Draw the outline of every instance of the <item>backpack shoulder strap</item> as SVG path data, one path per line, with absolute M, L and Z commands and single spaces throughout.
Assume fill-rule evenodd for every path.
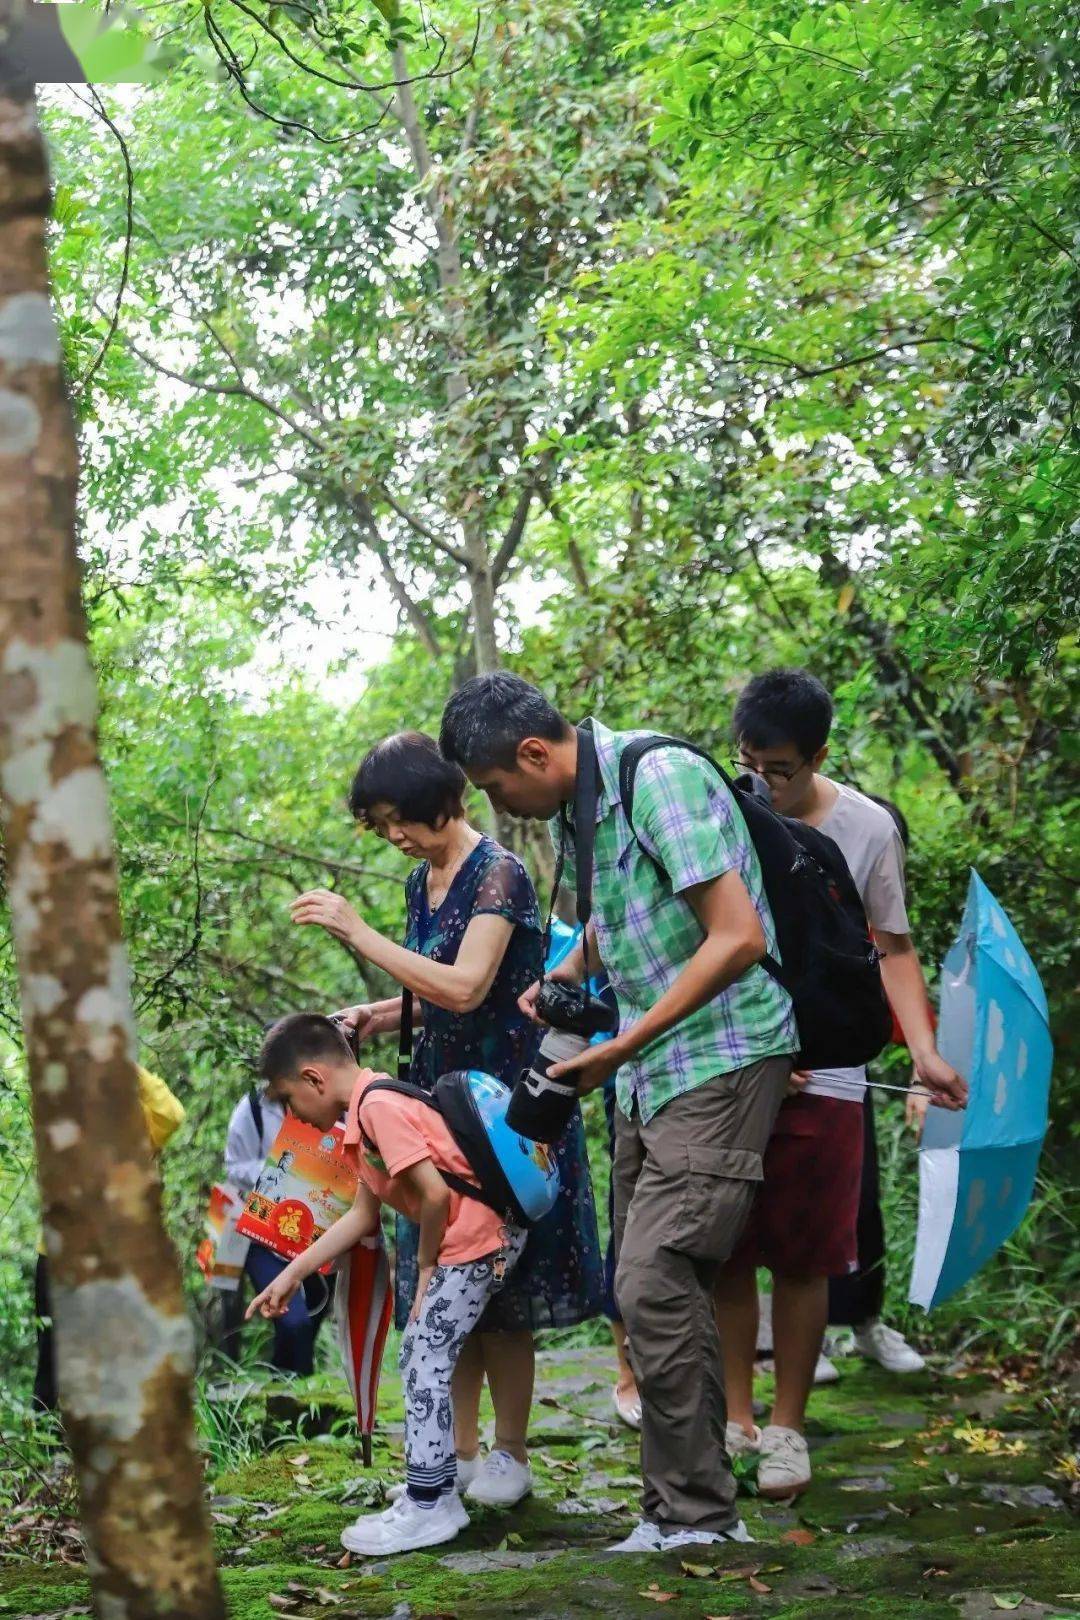
M 414 1083 L 401 1080 L 383 1079 L 372 1082 L 364 1091 L 364 1099 L 377 1090 L 392 1092 L 422 1103 L 444 1118 L 443 1111 L 435 1097 Z M 480 1187 L 451 1171 L 437 1167 L 443 1180 L 452 1190 L 485 1204 L 499 1213 L 504 1213 L 493 1200 L 489 1199 Z M 377 1145 L 368 1135 L 358 1117 L 357 1122 L 366 1148 L 371 1152 L 378 1152 Z
M 677 747 L 702 759 L 712 767 L 733 795 L 737 794 L 736 785 L 728 773 L 708 751 L 684 739 L 658 734 L 634 739 L 626 745 L 620 756 L 619 766 L 620 800 L 636 842 L 662 878 L 666 880 L 668 875 L 662 863 L 642 845 L 633 823 L 633 802 L 636 774 L 642 758 L 661 747 Z M 779 962 L 769 952 L 760 959 L 759 965 L 782 987 L 787 988 Z
M 619 762 L 620 801 L 635 838 L 639 842 L 633 822 L 633 805 L 635 782 L 639 765 L 646 755 L 660 748 L 675 747 L 701 758 L 715 770 L 729 790 L 735 789 L 732 779 L 719 763 L 704 749 L 687 740 L 661 734 L 632 739 L 622 750 Z M 663 872 L 661 863 L 650 857 L 657 869 Z
M 248 1090 L 247 1099 L 254 1124 L 259 1138 L 260 1150 L 262 1150 L 264 1117 L 260 1098 L 256 1087 L 252 1086 Z

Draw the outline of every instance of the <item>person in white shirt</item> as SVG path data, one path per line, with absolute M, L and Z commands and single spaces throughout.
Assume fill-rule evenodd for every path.
M 269 1088 L 251 1089 L 235 1107 L 227 1131 L 225 1154 L 226 1178 L 246 1197 L 260 1177 L 266 1159 L 285 1117 L 285 1104 Z M 304 1376 L 313 1372 L 314 1345 L 318 1329 L 332 1296 L 332 1279 L 315 1274 L 298 1290 L 284 1315 L 274 1320 L 271 1364 L 279 1371 Z M 289 1262 L 253 1239 L 244 1265 L 257 1294 L 268 1288 Z M 243 1309 L 242 1285 L 231 1304 L 225 1349 L 234 1356 Z M 288 1168 L 285 1154 L 276 1171 L 280 1180 Z
M 858 1271 L 857 1221 L 861 1192 L 866 1076 L 862 1067 L 793 1075 L 793 1092 L 782 1106 L 764 1159 L 764 1178 L 752 1216 L 716 1287 L 717 1312 L 729 1398 L 728 1449 L 736 1454 L 759 1451 L 758 1487 L 763 1497 L 786 1498 L 805 1490 L 812 1475 L 803 1431 L 806 1404 L 821 1351 L 828 1314 L 829 1279 Z M 737 701 L 734 727 L 740 753 L 735 768 L 759 774 L 769 787 L 774 810 L 818 828 L 834 840 L 847 860 L 881 953 L 883 984 L 911 1053 L 916 1079 L 964 1103 L 966 1084 L 938 1054 L 922 968 L 910 936 L 905 897 L 903 844 L 890 813 L 857 791 L 822 775 L 832 718 L 832 700 L 821 682 L 803 670 L 774 670 L 751 681 Z M 757 1265 L 773 1273 L 772 1320 L 776 1389 L 771 1421 L 759 1431 L 752 1416 L 752 1378 L 758 1328 Z M 863 1352 L 880 1361 L 899 1337 L 879 1323 L 864 1323 L 856 1340 Z

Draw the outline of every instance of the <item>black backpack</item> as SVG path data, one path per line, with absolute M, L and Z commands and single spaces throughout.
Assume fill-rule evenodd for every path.
M 764 784 L 754 777 L 735 782 L 705 750 L 681 739 L 657 735 L 633 739 L 620 756 L 620 797 L 631 828 L 635 776 L 642 757 L 660 747 L 678 746 L 708 761 L 729 789 L 745 822 L 760 861 L 765 894 L 774 919 L 780 962 L 766 954 L 759 964 L 792 996 L 800 1043 L 795 1065 L 802 1070 L 863 1065 L 878 1055 L 891 1039 L 892 1018 L 862 902 L 844 857 L 836 843 L 819 830 L 773 811 Z M 658 861 L 648 856 L 664 878 L 668 876 Z
M 439 1167 L 439 1173 L 446 1184 L 456 1192 L 484 1204 L 509 1223 L 526 1228 L 535 1224 L 547 1210 L 532 1213 L 524 1207 L 493 1146 L 472 1094 L 469 1082 L 470 1072 L 458 1070 L 442 1074 L 430 1092 L 414 1082 L 400 1079 L 376 1079 L 365 1089 L 364 1098 L 378 1090 L 394 1092 L 420 1102 L 441 1116 L 477 1179 L 475 1184 L 452 1172 Z M 377 1152 L 377 1146 L 360 1127 L 368 1151 Z M 534 1147 L 532 1143 L 521 1143 L 522 1149 Z

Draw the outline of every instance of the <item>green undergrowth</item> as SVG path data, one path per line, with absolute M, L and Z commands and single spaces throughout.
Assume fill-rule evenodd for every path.
M 810 1430 L 814 1486 L 795 1504 L 771 1504 L 754 1494 L 753 1466 L 744 1470 L 742 1512 L 756 1544 L 698 1548 L 679 1554 L 625 1557 L 607 1553 L 637 1517 L 636 1439 L 613 1420 L 606 1351 L 566 1349 L 541 1358 L 533 1444 L 535 1495 L 510 1513 L 476 1509 L 469 1529 L 448 1546 L 398 1559 L 342 1562 L 340 1531 L 356 1514 L 378 1508 L 403 1466 L 400 1395 L 388 1362 L 371 1470 L 363 1468 L 354 1431 L 341 1425 L 341 1386 L 316 1379 L 298 1391 L 267 1384 L 248 1404 L 252 1423 L 276 1426 L 276 1443 L 215 1474 L 210 1502 L 222 1578 L 233 1620 L 267 1620 L 274 1614 L 359 1620 L 494 1620 L 519 1615 L 541 1620 L 578 1616 L 737 1616 L 752 1614 L 822 1620 L 922 1617 L 1080 1615 L 1080 1552 L 1080 1531 L 1053 1466 L 1058 1447 L 1035 1388 L 936 1369 L 905 1382 L 845 1360 L 840 1383 L 814 1392 Z M 86 1586 L 71 1566 L 0 1565 L 0 1616 L 59 1617 L 87 1602 Z M 317 1432 L 283 1440 L 281 1401 L 333 1420 Z

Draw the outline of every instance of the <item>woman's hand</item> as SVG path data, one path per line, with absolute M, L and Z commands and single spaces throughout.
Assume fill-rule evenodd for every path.
M 419 1320 L 423 1300 L 436 1266 L 431 1265 L 419 1267 L 416 1290 L 409 1316 L 409 1322 L 415 1322 Z
M 365 926 L 355 909 L 339 894 L 323 889 L 317 889 L 300 894 L 292 903 L 290 909 L 292 922 L 299 926 L 313 925 L 322 927 L 333 937 L 348 946 L 358 947 Z
M 287 1267 L 274 1281 L 251 1301 L 245 1313 L 245 1321 L 250 1320 L 257 1311 L 265 1318 L 270 1319 L 279 1318 L 285 1314 L 290 1302 L 300 1286 L 300 1280 L 290 1276 L 290 1268 Z
M 790 1076 L 786 1093 L 786 1097 L 796 1096 L 804 1090 L 811 1077 L 811 1071 L 794 1069 Z
M 357 1041 L 363 1041 L 381 1033 L 380 1015 L 371 1004 L 360 1004 L 355 1006 L 342 1009 L 330 1016 L 343 1024 L 349 1029 L 354 1031 Z

